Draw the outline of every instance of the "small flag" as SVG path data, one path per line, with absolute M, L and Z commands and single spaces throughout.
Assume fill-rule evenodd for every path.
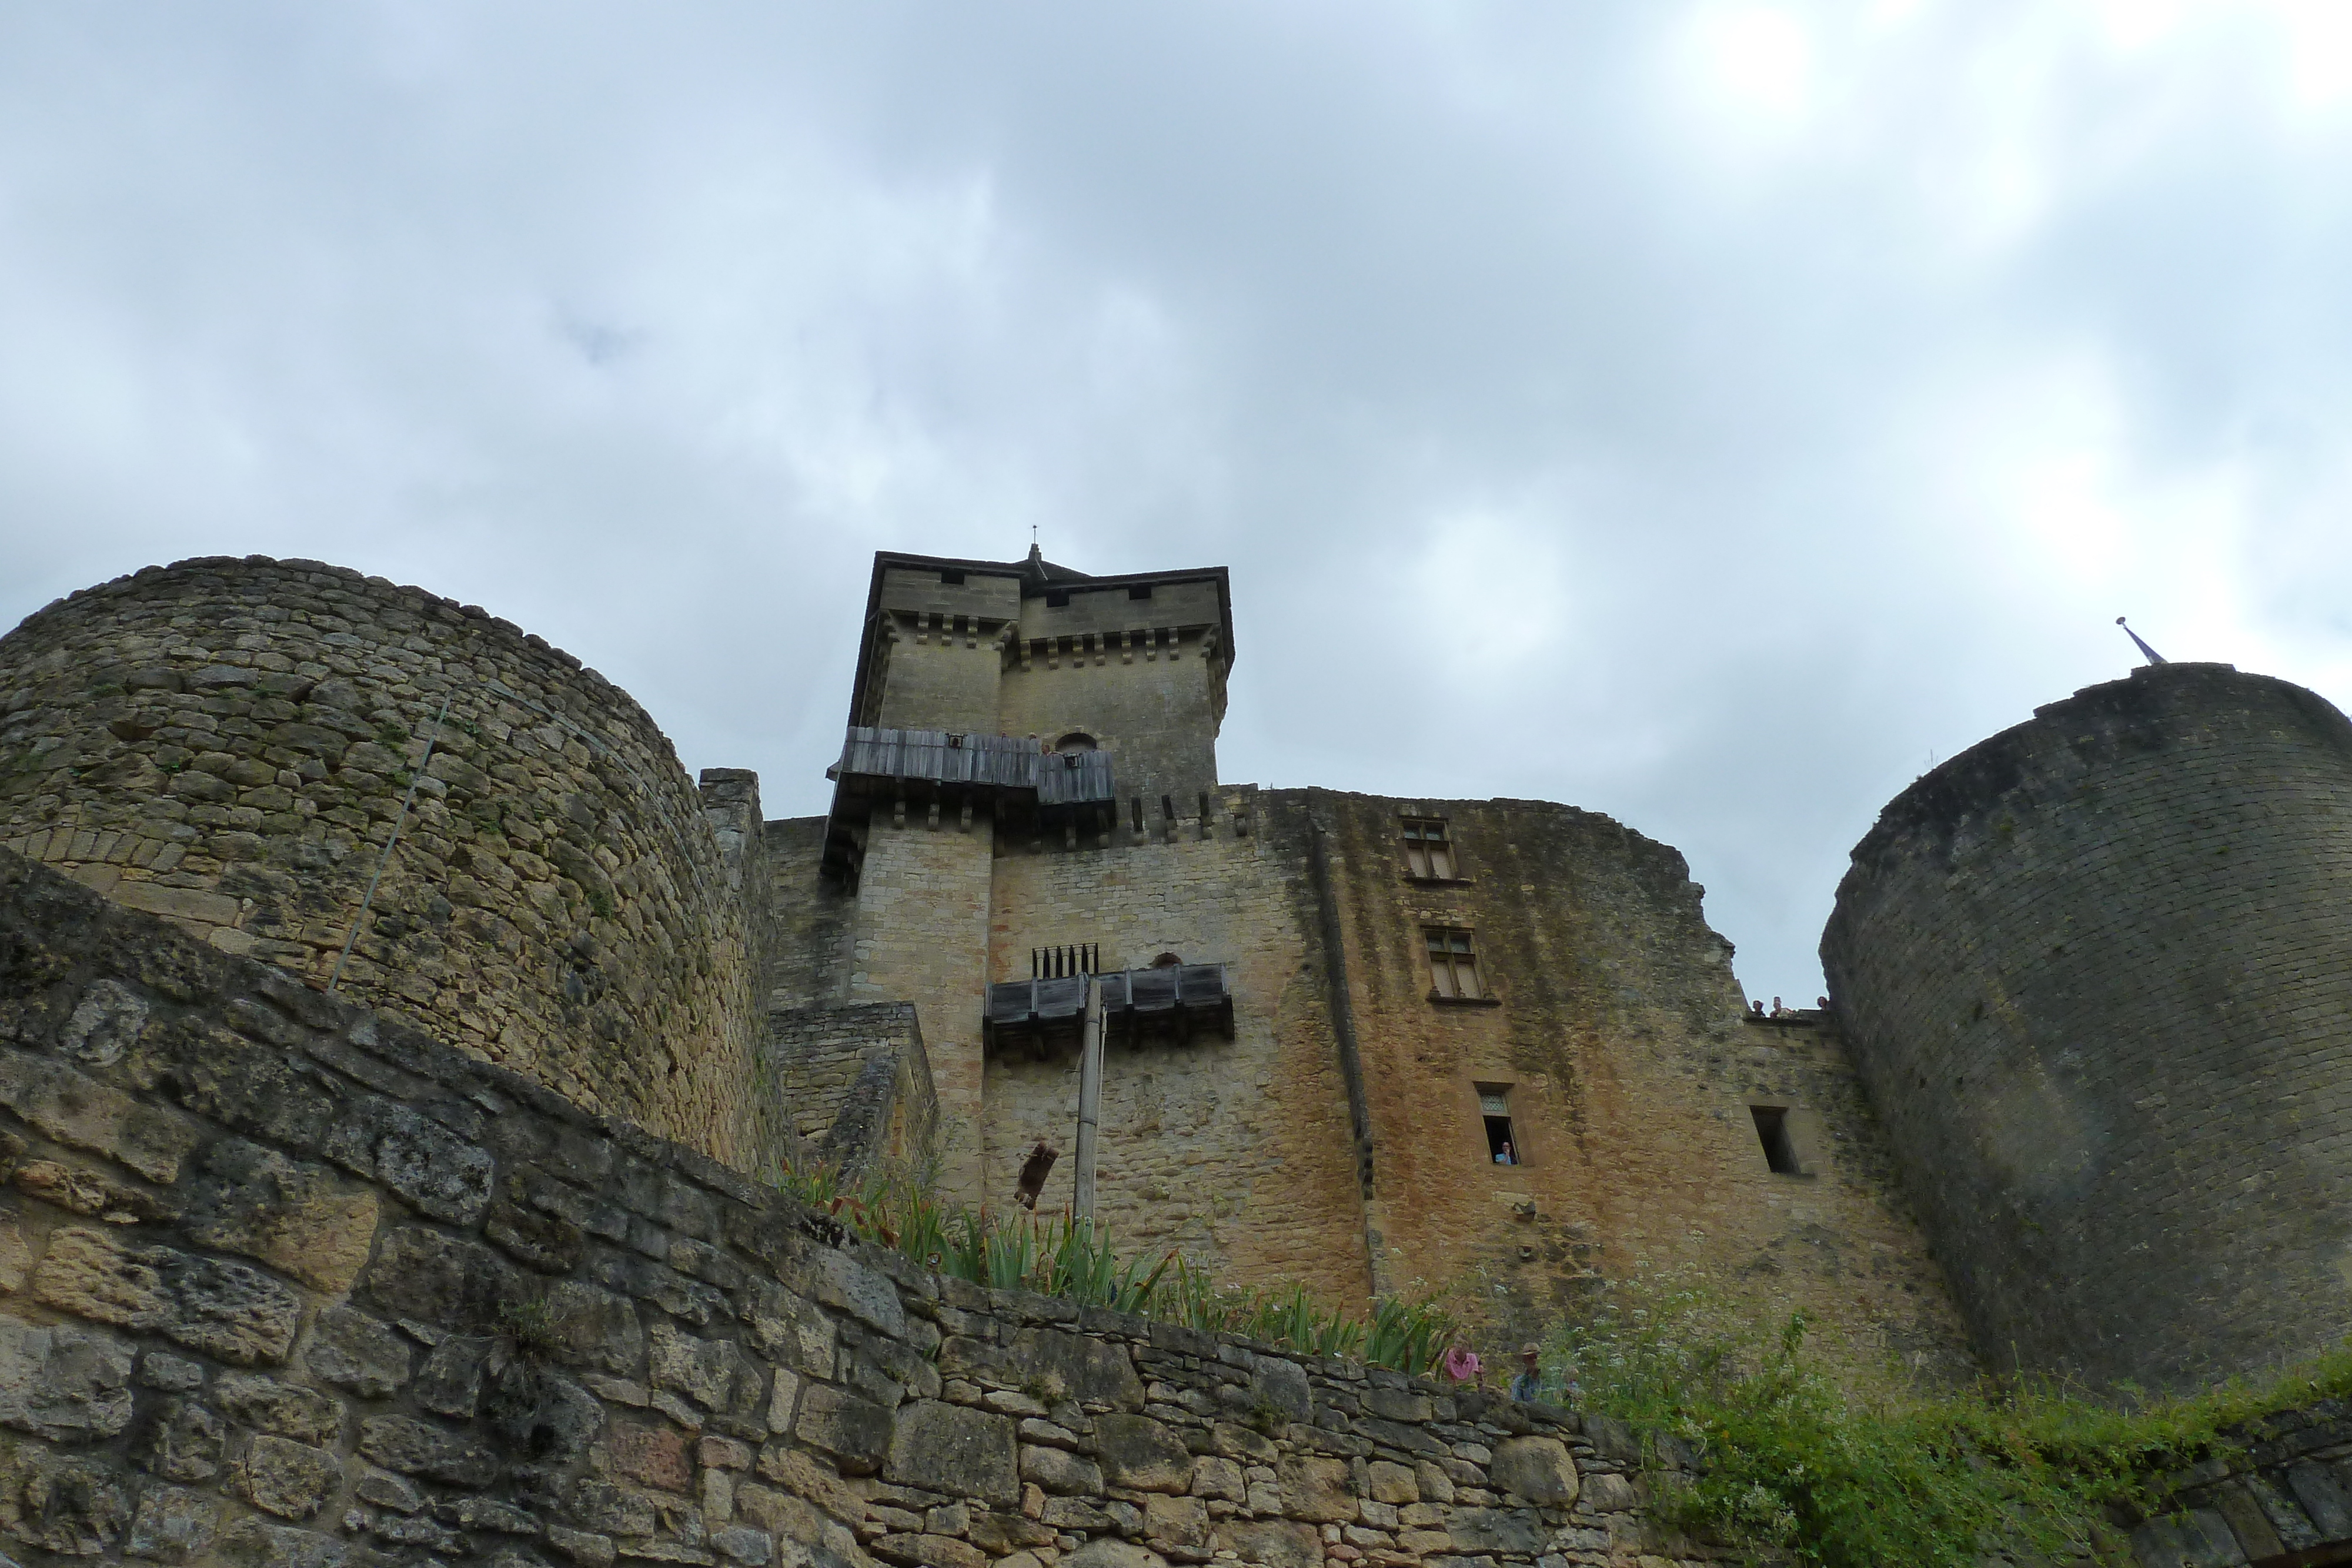
M 2116 623 L 2126 630 L 2126 633 L 2152 664 L 2163 664 L 2168 662 L 2127 625 L 2125 617 L 2117 616 Z

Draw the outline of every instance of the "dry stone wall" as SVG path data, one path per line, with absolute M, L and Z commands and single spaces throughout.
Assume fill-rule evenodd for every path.
M 1945 1266 L 1987 1361 L 2109 1383 L 2190 1389 L 2336 1347 L 2352 1328 L 2352 723 L 2308 690 L 2219 665 L 2168 664 L 2084 690 L 1944 764 L 1894 800 L 1855 851 L 1822 946 L 1832 991 Z
M 567 1103 L 546 1090 L 0 852 L 0 1542 L 28 1565 L 87 1557 L 231 1568 L 687 1565 L 691 1568 L 1163 1568 L 1167 1563 L 1388 1568 L 1671 1567 L 1706 1555 L 1652 1530 L 1628 1433 L 1610 1424 L 1041 1298 L 991 1292 L 917 1271 L 704 1156 Z
M 594 1108 L 635 1118 L 721 1157 L 750 1161 L 759 1136 L 750 1085 L 757 1014 L 742 855 L 759 851 L 756 794 L 740 775 L 722 776 L 719 815 L 749 815 L 736 864 L 726 864 L 702 802 L 661 733 L 632 700 L 577 661 L 482 611 L 318 562 L 204 559 L 142 571 L 59 601 L 0 639 L 0 844 L 56 867 L 123 904 L 170 917 L 223 951 L 265 959 L 320 985 L 331 972 L 379 863 L 384 866 L 341 988 Z M 415 793 L 388 863 L 382 854 L 413 783 Z M 429 766 L 415 776 L 445 700 Z

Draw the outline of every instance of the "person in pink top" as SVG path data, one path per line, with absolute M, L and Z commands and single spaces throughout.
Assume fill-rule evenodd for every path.
M 1469 1347 L 1465 1334 L 1458 1332 L 1441 1362 L 1442 1370 L 1449 1379 L 1457 1384 L 1477 1382 L 1483 1388 L 1483 1370 L 1480 1359 Z

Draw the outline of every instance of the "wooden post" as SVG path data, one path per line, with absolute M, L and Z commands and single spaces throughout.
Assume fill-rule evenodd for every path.
M 1091 1224 L 1095 1215 L 1097 1122 L 1103 1066 L 1103 1000 L 1099 977 L 1086 976 L 1087 1000 L 1082 1047 L 1078 1116 L 1074 1177 L 1074 1212 L 1077 1220 Z

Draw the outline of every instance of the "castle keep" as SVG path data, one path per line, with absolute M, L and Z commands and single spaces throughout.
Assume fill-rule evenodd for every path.
M 2328 934 L 2344 900 L 2345 721 L 2307 692 L 2210 666 L 2171 666 L 2083 695 L 1923 779 L 1859 848 L 1823 948 L 1835 1008 L 1769 1019 L 1750 1015 L 1681 855 L 1602 816 L 1542 801 L 1403 800 L 1226 782 L 1215 745 L 1239 644 L 1223 569 L 1096 576 L 1027 561 L 877 556 L 825 816 L 767 821 L 751 773 L 686 774 L 653 720 L 594 671 L 484 611 L 319 563 L 215 558 L 151 569 L 59 601 L 0 640 L 0 844 L 227 954 L 278 967 L 601 1113 L 626 1118 L 752 1177 L 813 1160 L 929 1164 L 950 1196 L 1003 1207 L 1037 1143 L 1060 1148 L 1038 1207 L 1069 1203 L 1086 975 L 1105 1000 L 1097 1210 L 1125 1248 L 1180 1250 L 1229 1281 L 1300 1282 L 1335 1301 L 1448 1283 L 1496 1339 L 1527 1337 L 1604 1278 L 1675 1271 L 1774 1312 L 1803 1308 L 1827 1353 L 1863 1376 L 1892 1358 L 1934 1375 L 2007 1364 L 2176 1383 L 2253 1365 L 2352 1331 L 2336 1110 L 2351 963 Z

